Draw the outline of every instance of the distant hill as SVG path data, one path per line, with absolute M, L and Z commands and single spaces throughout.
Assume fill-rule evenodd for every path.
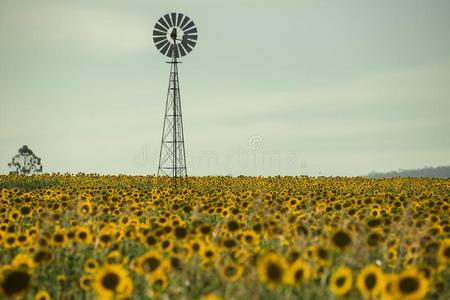
M 450 166 L 441 166 L 437 167 L 427 167 L 420 169 L 407 170 L 401 169 L 397 171 L 393 171 L 385 173 L 376 172 L 372 172 L 368 174 L 368 178 L 381 178 L 402 177 L 406 177 L 417 178 L 421 177 L 436 178 L 450 178 Z

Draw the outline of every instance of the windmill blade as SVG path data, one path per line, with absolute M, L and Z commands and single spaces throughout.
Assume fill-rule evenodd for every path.
M 171 26 L 176 26 L 177 22 L 177 13 L 171 13 L 171 17 L 172 23 L 173 25 Z
M 192 34 L 196 34 L 197 33 L 197 29 L 198 28 L 194 27 L 188 30 L 184 31 L 184 33 L 188 35 Z
M 181 22 L 184 16 L 182 13 L 179 13 L 178 16 L 178 18 L 176 26 L 179 27 L 180 27 Z
M 164 55 L 166 55 L 166 53 L 169 48 L 171 44 L 167 41 L 166 42 L 163 48 L 160 49 L 160 52 Z
M 157 21 L 166 29 L 164 30 L 168 30 L 170 26 L 168 25 L 164 19 L 164 17 L 162 17 Z
M 153 39 L 155 44 L 157 44 L 164 40 L 167 40 L 167 37 L 165 36 L 155 36 Z
M 187 39 L 189 40 L 186 40 L 187 44 L 193 48 L 194 46 L 195 48 L 196 42 L 192 40 Z
M 186 50 L 187 52 L 188 53 L 192 51 L 193 47 L 190 47 L 188 43 L 187 42 L 183 42 L 181 43 Z
M 156 48 L 159 50 L 167 43 L 169 42 L 165 39 L 165 40 L 160 41 L 159 43 L 155 43 Z
M 167 28 L 165 28 L 161 25 L 158 23 L 156 23 L 155 26 L 155 28 L 153 29 L 158 30 L 162 32 L 167 32 Z
M 182 42 L 187 43 L 191 46 L 194 47 L 196 43 L 194 39 L 193 41 L 194 36 L 184 35 L 182 39 Z M 196 40 L 196 35 L 195 38 Z
M 174 50 L 173 44 L 170 44 L 170 46 L 168 52 L 167 51 L 166 56 L 171 57 L 173 56 L 173 48 Z
M 186 35 L 186 39 L 193 40 L 193 41 L 197 41 L 197 37 L 199 36 L 195 35 Z
M 166 32 L 158 31 L 159 30 L 154 30 L 153 32 L 153 36 L 166 36 Z
M 194 22 L 191 20 L 188 24 L 183 27 L 182 28 L 183 31 L 185 31 L 189 29 L 194 26 L 195 26 Z
M 183 29 L 186 24 L 186 23 L 190 21 L 190 18 L 187 16 L 185 16 L 184 20 L 182 22 L 179 27 Z
M 169 27 L 173 27 L 173 25 L 169 14 L 166 14 L 164 17 L 164 18 L 169 26 Z
M 187 53 L 184 49 L 183 45 L 181 42 L 179 45 L 178 43 L 178 48 L 181 55 L 181 56 L 185 56 Z

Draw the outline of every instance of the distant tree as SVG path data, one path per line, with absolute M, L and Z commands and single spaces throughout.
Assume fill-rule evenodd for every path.
M 12 161 L 7 165 L 13 170 L 9 173 L 13 174 L 26 175 L 38 173 L 42 172 L 41 158 L 37 157 L 29 147 L 26 144 L 19 149 L 17 154 L 12 158 Z

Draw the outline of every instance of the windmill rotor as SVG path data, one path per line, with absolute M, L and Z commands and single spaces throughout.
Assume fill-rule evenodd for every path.
M 159 19 L 154 26 L 153 35 L 153 40 L 157 49 L 165 56 L 179 58 L 184 56 L 191 52 L 195 46 L 198 39 L 198 32 L 195 23 L 187 16 L 181 13 L 168 13 Z

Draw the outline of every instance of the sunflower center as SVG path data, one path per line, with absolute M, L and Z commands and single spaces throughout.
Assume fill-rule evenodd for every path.
M 377 281 L 375 275 L 372 273 L 365 277 L 365 284 L 368 290 L 372 290 L 375 286 Z
M 102 285 L 107 289 L 114 291 L 117 287 L 119 283 L 120 279 L 118 275 L 114 273 L 107 273 L 102 279 Z
M 328 254 L 327 250 L 326 250 L 322 248 L 318 248 L 318 252 L 317 252 L 319 257 L 324 260 L 326 260 L 328 258 Z
M 61 242 L 65 239 L 64 238 L 62 234 L 56 234 L 54 237 L 54 241 L 57 242 Z
M 444 256 L 448 258 L 450 258 L 450 247 L 447 247 L 444 251 Z
M 107 243 L 111 240 L 111 236 L 107 235 L 108 234 L 104 234 L 100 236 L 100 240 L 105 243 Z
M 185 228 L 181 227 L 177 227 L 175 230 L 175 235 L 178 239 L 182 239 L 186 237 L 187 235 L 187 230 Z
M 87 233 L 85 232 L 80 232 L 79 234 L 79 238 L 83 240 L 86 239 L 87 235 Z
M 267 267 L 267 274 L 270 281 L 274 281 L 276 282 L 281 281 L 282 275 L 282 271 L 281 269 L 277 264 L 273 263 L 269 263 Z
M 349 235 L 346 233 L 342 231 L 338 231 L 333 237 L 333 243 L 338 247 L 342 249 L 346 247 L 351 243 L 351 239 Z
M 297 281 L 297 282 L 302 280 L 303 279 L 304 271 L 303 269 L 300 269 L 296 271 L 294 275 L 295 281 Z
M 336 283 L 337 287 L 342 287 L 344 284 L 346 280 L 346 278 L 342 276 L 342 277 L 337 278 Z
M 419 283 L 417 279 L 413 277 L 404 277 L 406 278 L 402 278 L 399 282 L 399 287 L 402 292 L 406 294 L 410 293 L 414 293 L 419 287 Z
M 149 257 L 144 261 L 143 266 L 146 271 L 152 272 L 157 269 L 160 265 L 160 261 L 157 258 L 153 257 Z
M 367 242 L 369 246 L 376 246 L 378 243 L 380 239 L 380 236 L 376 233 L 371 233 L 368 237 Z
M 232 248 L 236 246 L 236 242 L 234 240 L 230 239 L 226 240 L 224 243 L 225 247 L 230 248 Z
M 229 277 L 234 276 L 237 272 L 237 271 L 234 267 L 230 266 L 227 266 L 225 269 L 225 275 Z
M 153 236 L 148 236 L 146 240 L 147 244 L 148 245 L 150 246 L 155 245 L 157 241 L 156 240 Z
M 24 215 L 28 215 L 30 212 L 31 211 L 29 207 L 25 206 L 21 208 L 21 214 Z
M 6 296 L 11 296 L 21 292 L 27 289 L 29 285 L 31 278 L 30 274 L 20 271 L 14 271 L 14 272 L 6 276 L 1 286 L 3 291 Z
M 228 229 L 231 231 L 235 231 L 239 229 L 239 227 L 238 223 L 234 221 L 230 221 L 228 224 Z

